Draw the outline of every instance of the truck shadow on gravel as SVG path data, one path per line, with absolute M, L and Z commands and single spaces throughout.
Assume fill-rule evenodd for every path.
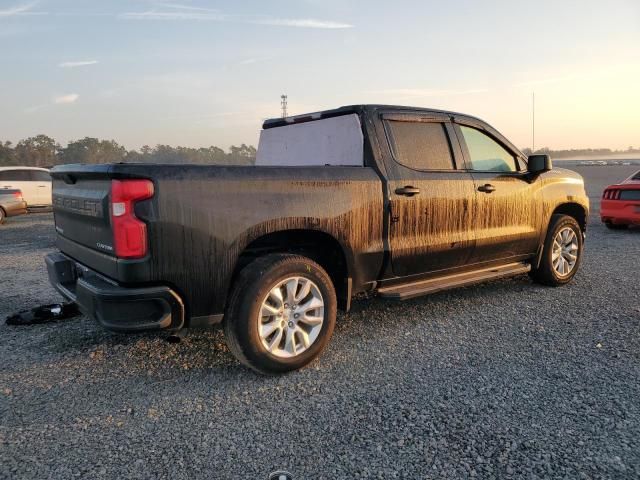
M 168 343 L 166 333 L 119 334 L 106 331 L 85 316 L 57 323 L 18 328 L 30 330 L 31 341 L 25 346 L 31 353 L 46 352 L 51 357 L 89 358 L 94 368 L 117 371 L 121 369 L 141 373 L 150 371 L 177 372 L 214 370 L 222 368 L 228 374 L 230 368 L 243 376 L 249 371 L 238 363 L 229 351 L 220 328 L 187 331 L 179 343 Z M 470 306 L 480 307 L 495 300 L 496 294 L 501 298 L 515 298 L 530 294 L 542 294 L 550 289 L 534 286 L 526 275 L 447 292 L 442 292 L 400 303 L 369 296 L 360 296 L 353 304 L 352 310 L 347 314 L 339 314 L 333 340 L 325 354 L 311 364 L 311 368 L 319 362 L 331 362 L 333 355 L 340 357 L 347 353 L 350 343 L 347 339 L 364 335 L 363 326 L 371 334 L 377 332 L 388 336 L 390 323 L 398 333 L 422 323 L 428 324 L 437 321 L 456 322 L 457 318 L 466 315 Z

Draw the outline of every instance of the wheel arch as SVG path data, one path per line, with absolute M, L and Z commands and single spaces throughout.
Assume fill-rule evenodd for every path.
M 566 202 L 556 206 L 549 216 L 545 225 L 543 233 L 541 236 L 540 245 L 535 260 L 534 267 L 539 267 L 542 257 L 544 249 L 544 243 L 548 233 L 549 226 L 554 215 L 560 214 L 569 216 L 575 219 L 580 227 L 584 236 L 586 232 L 588 216 L 587 211 L 583 205 L 575 202 Z
M 293 253 L 309 257 L 325 269 L 334 284 L 339 308 L 345 311 L 349 310 L 352 290 L 353 256 L 351 250 L 345 246 L 334 236 L 321 230 L 301 229 L 285 229 L 264 234 L 250 241 L 239 255 L 230 281 L 229 288 L 233 286 L 238 275 L 243 268 L 257 258 L 271 253 Z
M 585 231 L 586 233 L 587 225 L 588 214 L 583 205 L 573 202 L 568 202 L 558 205 L 551 214 L 547 223 L 547 229 L 553 215 L 560 214 L 567 215 L 573 217 L 577 221 L 580 226 L 584 235 Z M 545 234 L 546 237 L 546 231 Z

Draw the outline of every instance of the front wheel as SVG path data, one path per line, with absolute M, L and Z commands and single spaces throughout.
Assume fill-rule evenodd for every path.
M 329 341 L 335 325 L 337 306 L 336 294 L 331 279 L 322 267 L 307 257 L 287 254 L 271 254 L 257 259 L 242 270 L 235 282 L 224 321 L 225 338 L 232 353 L 243 363 L 261 373 L 279 373 L 299 369 L 307 364 L 319 355 Z
M 581 228 L 574 218 L 566 215 L 557 214 L 552 216 L 544 243 L 541 261 L 539 267 L 531 269 L 530 276 L 538 283 L 551 286 L 557 286 L 567 284 L 575 275 L 579 267 L 582 255 L 583 243 L 583 236 Z

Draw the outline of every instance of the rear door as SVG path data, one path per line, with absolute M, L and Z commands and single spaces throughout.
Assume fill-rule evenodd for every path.
M 52 183 L 50 175 L 48 171 L 40 170 L 31 170 L 29 171 L 32 182 L 34 182 L 34 186 L 35 192 L 34 191 L 35 199 L 34 204 L 41 205 L 52 205 Z
M 473 207 L 473 227 L 475 231 L 476 245 L 469 263 L 478 263 L 505 260 L 516 260 L 536 253 L 539 241 L 542 205 L 538 193 L 540 185 L 526 172 L 526 168 L 516 152 L 480 124 L 456 120 L 455 128 L 469 171 L 473 178 L 476 195 Z
M 30 170 L 26 169 L 17 168 L 9 170 L 0 171 L 0 188 L 12 188 L 21 190 L 24 198 L 28 205 L 38 205 L 38 192 L 36 186 L 36 182 L 32 181 Z
M 464 168 L 462 155 L 455 137 L 449 117 L 445 115 L 431 114 L 386 113 L 381 117 L 387 142 L 380 142 L 388 147 L 383 153 L 387 170 L 391 219 L 389 230 L 389 239 L 393 273 L 397 276 L 408 276 L 449 269 L 465 265 L 472 254 L 474 245 L 471 207 L 475 193 L 473 178 Z

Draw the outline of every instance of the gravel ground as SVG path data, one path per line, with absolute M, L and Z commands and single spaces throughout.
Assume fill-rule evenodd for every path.
M 287 469 L 297 478 L 638 478 L 640 474 L 640 269 L 640 230 L 609 232 L 598 222 L 596 201 L 605 185 L 631 174 L 629 167 L 576 167 L 585 176 L 594 207 L 581 271 L 570 286 L 554 289 L 533 285 L 526 276 L 439 294 L 401 304 L 374 299 L 356 302 L 353 312 L 340 316 L 331 344 L 321 359 L 302 371 L 279 377 L 261 377 L 240 366 L 228 352 L 220 332 L 191 332 L 177 345 L 153 335 L 121 336 L 104 332 L 85 318 L 31 327 L 0 326 L 0 478 L 265 478 L 274 470 Z M 47 281 L 42 256 L 55 248 L 51 215 L 37 214 L 11 220 L 0 229 L 0 319 L 18 309 L 59 300 Z

